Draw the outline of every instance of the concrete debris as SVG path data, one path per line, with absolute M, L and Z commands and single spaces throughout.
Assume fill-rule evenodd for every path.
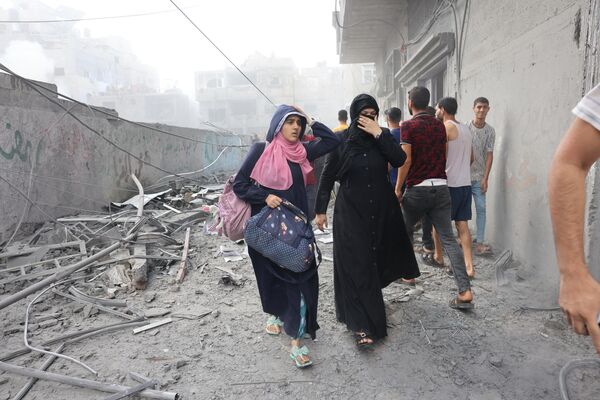
M 73 328 L 73 333 L 59 333 L 60 337 L 40 344 L 45 348 L 54 344 L 68 344 L 126 328 L 133 329 L 134 335 L 147 331 L 149 340 L 160 332 L 158 328 L 175 321 L 200 323 L 207 315 L 219 316 L 219 311 L 202 307 L 176 307 L 187 300 L 178 300 L 180 287 L 191 272 L 209 265 L 209 259 L 192 242 L 195 232 L 200 232 L 223 189 L 223 184 L 204 187 L 189 185 L 146 194 L 139 180 L 133 176 L 140 194 L 122 202 L 113 202 L 109 213 L 73 215 L 28 230 L 27 236 L 19 237 L 0 253 L 0 311 L 37 292 L 40 298 L 30 304 L 32 310 L 27 332 L 34 342 L 38 335 L 48 335 Z M 139 384 L 129 387 L 80 379 L 74 377 L 14 366 L 1 363 L 30 352 L 31 348 L 24 348 L 0 357 L 0 373 L 21 374 L 30 378 L 26 386 L 16 396 L 22 399 L 37 379 L 46 379 L 114 393 L 110 398 L 122 398 L 132 395 L 154 398 L 178 398 L 178 394 L 147 389 L 159 384 L 146 378 L 135 379 Z M 7 320 L 0 334 L 7 343 L 25 332 L 23 323 L 13 318 Z M 229 284 L 241 286 L 245 280 L 241 275 L 226 270 Z M 223 251 L 223 256 L 232 257 L 229 261 L 244 260 L 244 255 L 234 249 Z M 145 308 L 159 296 L 164 307 Z M 181 376 L 176 374 L 160 386 L 180 380 Z M 188 360 L 180 360 L 175 365 L 177 370 L 188 364 Z M 10 382 L 8 376 L 1 376 L 0 386 Z M 135 295 L 149 287 L 153 290 L 138 297 Z M 176 285 L 172 285 L 173 279 L 164 280 L 170 273 L 174 274 Z M 110 324 L 109 319 L 126 319 L 116 324 Z M 115 382 L 123 382 L 124 376 L 119 373 Z M 119 339 L 116 335 L 111 343 L 118 347 Z M 44 365 L 50 365 L 53 359 L 48 357 Z M 192 289 L 199 295 L 204 293 L 199 289 Z M 83 349 L 83 355 L 95 354 Z M 228 334 L 234 331 L 227 325 Z M 184 313 L 172 314 L 177 309 Z M 100 352 L 91 359 L 101 357 Z

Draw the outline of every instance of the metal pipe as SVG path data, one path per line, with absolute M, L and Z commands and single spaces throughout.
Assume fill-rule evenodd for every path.
M 12 400 L 22 400 L 37 381 L 38 379 L 34 377 L 30 377 L 28 381 L 23 387 L 15 396 Z M 53 363 L 58 357 L 55 355 L 51 355 L 43 364 L 40 369 L 42 371 L 46 371 Z M 53 353 L 59 353 L 64 349 L 65 343 L 62 343 Z
M 42 280 L 24 289 L 1 300 L 0 301 L 0 310 L 1 310 L 14 303 L 56 282 L 85 267 L 107 255 L 121 246 L 121 242 L 117 242 L 89 257 L 76 263 L 71 265 L 49 277 Z M 136 233 L 131 233 L 124 240 L 129 241 L 136 237 Z
M 136 174 L 132 173 L 131 177 L 134 181 L 139 191 L 139 196 L 140 196 L 137 214 L 138 217 L 142 217 L 143 213 L 144 203 L 145 198 L 144 194 L 144 190 L 143 187 L 138 179 L 135 175 Z
M 116 393 L 123 392 L 131 388 L 129 387 L 106 383 L 59 374 L 42 371 L 30 368 L 17 366 L 2 362 L 0 362 L 0 370 L 18 375 L 31 377 L 81 387 L 87 388 L 110 393 Z M 164 392 L 151 389 L 146 389 L 137 394 L 145 398 L 163 400 L 176 400 L 180 399 L 179 394 L 174 392 Z

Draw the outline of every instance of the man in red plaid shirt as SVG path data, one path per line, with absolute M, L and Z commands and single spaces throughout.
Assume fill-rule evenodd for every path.
M 455 239 L 451 221 L 451 199 L 447 184 L 446 172 L 447 136 L 443 123 L 426 112 L 430 99 L 430 94 L 427 88 L 417 86 L 409 91 L 408 107 L 413 119 L 405 121 L 401 124 L 401 138 L 402 146 L 407 158 L 403 166 L 399 168 L 396 186 L 396 194 L 401 202 L 409 235 L 412 240 L 415 224 L 425 216 L 429 217 L 440 237 L 444 248 L 450 260 L 451 267 L 449 271 L 454 275 L 458 288 L 458 295 L 449 302 L 450 307 L 465 310 L 474 308 L 473 296 L 464 261 L 463 253 Z M 406 189 L 403 195 L 400 189 L 406 180 Z

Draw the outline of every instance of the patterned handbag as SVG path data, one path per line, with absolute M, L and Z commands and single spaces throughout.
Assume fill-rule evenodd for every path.
M 311 225 L 303 212 L 287 200 L 283 200 L 280 206 L 276 208 L 265 207 L 247 222 L 245 232 L 245 240 L 248 245 L 281 267 L 297 273 L 307 271 L 313 264 L 316 257 L 321 263 L 321 254 L 316 243 Z

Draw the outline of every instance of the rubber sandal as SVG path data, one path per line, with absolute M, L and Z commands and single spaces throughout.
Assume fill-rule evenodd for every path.
M 371 335 L 368 334 L 364 332 L 356 332 L 355 335 L 355 342 L 358 348 L 361 349 L 365 350 L 370 349 L 372 348 L 374 344 L 374 340 Z M 370 340 L 370 342 L 368 341 L 364 341 L 366 340 Z
M 411 287 L 416 287 L 416 278 L 410 279 L 401 278 L 396 281 L 399 284 L 405 285 Z
M 477 244 L 475 247 L 475 254 L 480 255 L 482 255 L 491 254 L 492 252 L 491 246 L 484 244 Z
M 305 368 L 313 364 L 312 359 L 308 358 L 309 352 L 308 348 L 305 346 L 300 347 L 294 346 L 293 346 L 290 352 L 290 357 L 294 362 L 297 368 Z M 301 357 L 307 357 L 309 360 L 303 363 L 298 359 Z
M 424 262 L 428 265 L 438 268 L 444 268 L 447 266 L 443 263 L 438 263 L 433 256 L 433 253 L 423 253 L 421 257 Z
M 266 325 L 265 330 L 269 335 L 276 336 L 280 335 L 281 331 L 281 327 L 283 326 L 283 323 L 278 317 L 271 315 L 267 321 Z
M 451 299 L 449 303 L 449 306 L 454 309 L 463 310 L 473 310 L 475 305 L 471 302 L 463 302 L 459 300 L 459 299 L 455 297 L 455 298 Z

